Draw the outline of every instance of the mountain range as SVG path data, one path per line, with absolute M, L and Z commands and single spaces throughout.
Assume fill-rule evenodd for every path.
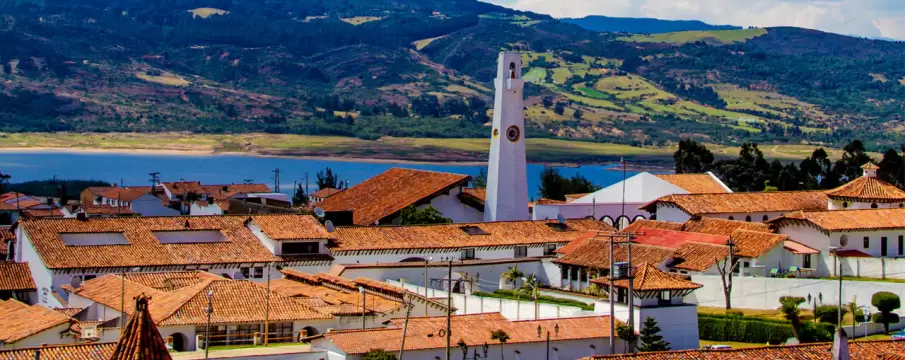
M 500 51 L 520 51 L 526 64 L 526 112 L 529 136 L 649 146 L 668 145 L 687 137 L 727 145 L 749 142 L 840 144 L 857 135 L 873 148 L 902 141 L 905 91 L 904 43 L 863 39 L 797 28 L 728 29 L 696 22 L 670 22 L 647 19 L 590 18 L 557 20 L 545 15 L 514 10 L 472 0 L 145 0 L 22 0 L 0 4 L 0 132 L 157 132 L 318 134 L 377 139 L 385 137 L 486 138 L 491 114 L 495 60 Z

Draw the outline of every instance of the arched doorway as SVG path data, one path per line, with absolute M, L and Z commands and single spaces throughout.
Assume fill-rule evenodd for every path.
M 607 215 L 602 218 L 601 217 L 601 221 L 610 226 L 614 226 L 615 224 L 613 218 L 608 215 Z
M 625 228 L 632 223 L 628 216 L 623 215 L 619 217 L 618 217 L 616 221 L 616 229 L 621 230 Z
M 636 215 L 632 221 L 632 223 L 637 222 L 639 220 L 645 220 L 645 217 L 642 215 Z
M 304 331 L 304 335 L 308 337 L 312 336 L 319 335 L 319 333 L 316 328 L 309 326 L 307 326 L 302 329 Z
M 175 333 L 171 335 L 173 339 L 173 350 L 178 352 L 185 351 L 185 347 L 187 340 L 186 336 L 181 333 Z

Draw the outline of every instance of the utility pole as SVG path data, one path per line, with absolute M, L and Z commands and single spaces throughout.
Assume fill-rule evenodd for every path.
M 842 311 L 843 298 L 842 267 L 842 263 L 839 259 L 837 250 L 835 254 L 836 261 L 838 264 L 838 301 L 837 322 L 841 328 L 842 324 L 842 320 L 843 316 Z M 854 323 L 855 314 L 853 311 L 853 327 Z
M 448 260 L 448 287 L 447 292 L 448 296 L 447 303 L 447 320 L 446 337 L 446 341 L 445 360 L 451 360 L 451 312 L 452 312 L 451 308 L 452 290 L 453 290 L 452 283 L 452 260 Z
M 429 291 L 428 284 L 428 266 L 429 262 L 432 258 L 433 257 L 428 257 L 425 261 L 424 276 L 425 298 L 426 299 L 430 298 L 428 293 Z M 427 317 L 428 315 L 428 306 L 425 306 L 424 312 L 424 316 Z
M 605 235 L 609 238 L 610 245 L 609 250 L 610 271 L 609 272 L 609 286 L 608 297 L 610 304 L 610 334 L 616 334 L 615 325 L 615 304 L 616 300 L 615 291 L 615 280 L 628 279 L 630 283 L 628 295 L 629 299 L 628 301 L 630 306 L 633 305 L 632 298 L 631 277 L 632 265 L 629 261 L 628 268 L 629 275 L 619 274 L 624 277 L 617 279 L 615 276 L 616 263 L 614 251 L 617 244 L 630 244 L 631 237 L 635 235 L 643 235 L 643 233 L 627 233 L 611 232 Z M 616 336 L 610 336 L 609 341 L 609 346 L 610 354 L 615 354 L 616 346 Z M 633 321 L 633 308 L 629 308 L 630 321 Z M 626 239 L 622 241 L 617 241 L 616 238 Z M 598 236 L 603 235 L 598 232 Z
M 214 294 L 212 287 L 208 292 L 209 304 L 207 311 L 208 314 L 204 339 L 205 351 L 205 359 L 209 358 L 210 337 L 210 330 L 211 318 L 213 311 L 212 299 Z
M 267 346 L 269 345 L 269 317 L 270 303 L 271 281 L 271 267 L 272 263 L 268 263 L 266 268 L 267 274 L 267 278 L 266 285 L 267 291 L 265 295 L 265 312 L 264 335 L 264 345 Z
M 281 169 L 278 168 L 271 171 L 275 174 L 274 179 L 274 192 L 280 192 L 280 177 Z
M 411 312 L 414 306 L 412 302 L 412 298 L 408 296 L 408 301 L 405 301 L 406 311 L 403 330 L 400 349 L 398 357 L 398 360 L 402 360 L 404 352 L 406 335 L 407 335 L 407 328 Z M 427 304 L 424 305 L 427 306 Z
M 548 329 L 546 332 L 547 337 L 546 338 L 546 360 L 550 360 L 550 332 Z
M 361 292 L 362 296 L 362 318 L 361 316 L 362 324 L 362 329 L 363 331 L 366 327 L 366 294 L 365 289 L 361 286 L 359 286 L 359 291 Z
M 634 302 L 633 283 L 634 277 L 632 261 L 631 242 L 631 234 L 626 234 L 626 238 L 627 254 L 629 266 L 628 283 L 628 304 L 629 312 L 628 317 L 629 329 L 633 335 L 635 330 L 634 323 Z M 629 343 L 629 353 L 634 353 L 634 343 Z
M 309 176 L 307 171 L 305 174 L 305 191 L 306 197 L 310 197 L 309 180 Z

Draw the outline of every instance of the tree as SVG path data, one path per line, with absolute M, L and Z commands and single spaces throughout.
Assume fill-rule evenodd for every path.
M 540 296 L 539 291 L 539 284 L 535 274 L 531 274 L 526 277 L 524 282 L 517 292 L 521 295 L 526 295 L 528 298 L 533 300 L 538 298 Z
M 697 143 L 694 139 L 682 139 L 679 143 L 678 149 L 673 156 L 675 164 L 675 172 L 680 174 L 683 173 L 702 173 L 708 171 L 712 165 L 714 160 L 713 154 L 702 144 Z
M 9 184 L 11 177 L 11 175 L 4 173 L 0 170 L 0 193 L 4 193 L 7 185 Z
M 432 206 L 423 209 L 419 209 L 413 206 L 409 206 L 401 211 L 401 225 L 417 225 L 440 224 L 447 224 L 452 223 L 452 220 L 443 216 L 441 212 Z
M 878 165 L 880 168 L 877 173 L 878 178 L 900 188 L 905 188 L 905 167 L 905 159 L 894 149 L 890 148 L 884 153 L 883 158 Z
M 394 353 L 380 349 L 375 349 L 369 351 L 362 356 L 362 360 L 398 360 Z
M 830 189 L 838 187 L 840 183 L 839 175 L 833 172 L 833 165 L 826 151 L 822 148 L 818 148 L 812 152 L 812 154 L 801 162 L 799 168 L 799 179 L 804 185 L 805 189 L 809 189 L 813 190 L 820 189 Z
M 838 318 L 839 306 L 835 305 L 819 305 L 814 309 L 815 316 L 820 322 L 838 325 Z M 843 306 L 842 311 L 843 317 L 850 311 Z
M 571 178 L 567 178 L 561 175 L 557 169 L 551 167 L 547 167 L 540 173 L 541 181 L 539 186 L 539 190 L 543 198 L 555 200 L 566 200 L 565 195 L 594 192 L 600 189 L 599 185 L 594 184 L 588 179 L 579 174 L 575 174 Z
M 307 206 L 309 202 L 309 199 L 306 193 L 305 193 L 303 184 L 298 184 L 295 192 L 292 199 L 292 204 L 296 207 L 300 207 Z
M 318 189 L 321 190 L 327 188 L 345 189 L 345 183 L 340 179 L 339 175 L 333 172 L 331 168 L 328 167 L 323 170 L 319 171 L 316 175 L 316 184 L 318 185 Z
M 576 109 L 573 114 L 573 117 L 576 119 L 582 119 L 583 115 L 583 114 L 582 110 L 578 109 Z
M 889 324 L 892 323 L 894 324 L 899 322 L 899 316 L 895 313 L 892 312 L 901 307 L 901 302 L 898 296 L 889 292 L 877 292 L 872 297 L 871 304 L 881 312 L 874 315 L 872 321 L 876 323 L 882 323 L 884 326 L 884 333 L 889 335 Z
M 662 339 L 664 338 L 660 334 L 661 329 L 658 327 L 656 319 L 650 317 L 646 317 L 642 325 L 642 329 L 640 331 L 640 342 L 639 350 L 643 352 L 660 351 L 666 351 L 670 350 L 670 344 Z
M 513 288 L 517 288 L 517 283 L 518 279 L 524 277 L 524 273 L 518 269 L 518 264 L 513 267 L 509 267 L 507 271 L 506 271 L 500 276 L 508 283 L 512 283 Z
M 491 333 L 491 340 L 496 340 L 500 342 L 501 348 L 501 360 L 504 360 L 504 344 L 511 338 L 506 332 L 501 329 L 497 329 Z
M 784 318 L 790 321 L 793 333 L 796 338 L 800 338 L 801 322 L 799 305 L 807 301 L 804 297 L 782 296 L 779 301 L 781 305 L 780 310 L 783 314 Z
M 630 352 L 634 349 L 638 336 L 634 331 L 631 326 L 626 323 L 621 323 L 616 329 L 617 337 L 627 343 L 630 350 L 628 351 Z
M 487 182 L 487 172 L 486 168 L 481 168 L 483 169 L 480 169 L 478 174 L 474 177 L 473 178 L 472 183 L 472 187 L 475 188 L 486 188 Z
M 850 180 L 854 179 L 861 176 L 863 172 L 861 168 L 864 164 L 873 161 L 867 153 L 863 143 L 859 140 L 854 140 L 843 148 L 844 152 L 842 158 L 835 163 L 833 171 L 841 177 Z
M 721 277 L 725 302 L 726 311 L 731 309 L 731 294 L 733 285 L 732 280 L 732 274 L 735 272 L 739 265 L 738 261 L 735 257 L 735 246 L 731 238 L 727 244 L 729 247 L 729 256 L 721 261 L 717 260 L 717 269 Z

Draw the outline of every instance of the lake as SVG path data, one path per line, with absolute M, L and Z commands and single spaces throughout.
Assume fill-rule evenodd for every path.
M 290 193 L 294 182 L 303 182 L 307 172 L 312 192 L 316 190 L 315 180 L 317 171 L 330 167 L 344 181 L 348 181 L 353 185 L 393 167 L 400 167 L 475 175 L 484 167 L 479 165 L 371 162 L 344 161 L 332 159 L 307 159 L 264 157 L 237 155 L 169 155 L 106 153 L 50 152 L 0 152 L 0 171 L 12 176 L 11 182 L 49 179 L 55 177 L 69 179 L 92 179 L 135 186 L 150 184 L 150 173 L 159 171 L 162 181 L 195 180 L 205 184 L 241 183 L 247 180 L 274 185 L 274 169 L 281 169 L 281 192 Z M 622 172 L 611 170 L 620 166 L 611 164 L 598 166 L 564 167 L 558 168 L 561 174 L 568 176 L 579 173 L 601 186 L 607 186 L 622 180 Z M 527 172 L 529 189 L 532 198 L 538 197 L 539 176 L 545 165 L 539 164 L 528 164 Z M 636 175 L 637 171 L 628 171 L 627 176 Z

